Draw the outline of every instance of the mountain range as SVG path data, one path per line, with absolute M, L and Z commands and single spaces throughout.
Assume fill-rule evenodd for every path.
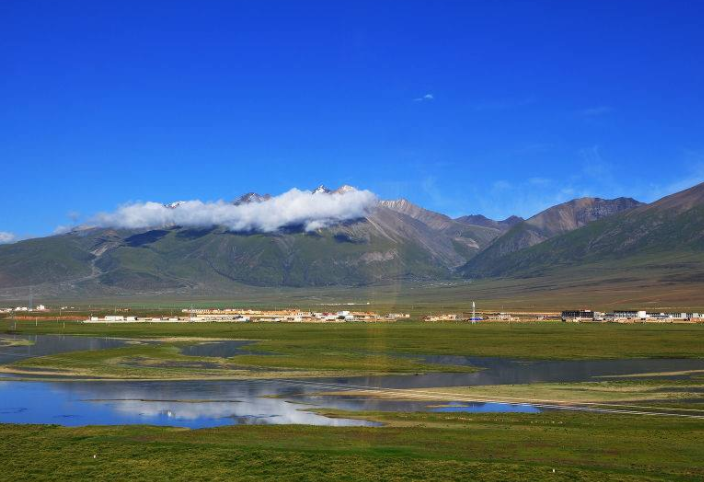
M 413 281 L 490 278 L 533 278 L 576 269 L 615 270 L 636 267 L 669 271 L 671 281 L 704 280 L 704 183 L 647 205 L 627 197 L 614 199 L 583 198 L 556 205 L 526 220 L 515 216 L 496 221 L 477 214 L 454 218 L 422 208 L 406 200 L 378 201 L 365 215 L 308 232 L 296 226 L 284 227 L 275 232 L 234 232 L 223 227 L 192 227 L 174 226 L 144 229 L 118 229 L 107 227 L 82 227 L 65 234 L 27 240 L 0 247 L 0 296 L 10 298 L 30 286 L 39 293 L 58 296 L 66 294 L 97 296 L 176 293 L 223 294 L 243 285 L 289 287 L 360 286 L 404 280 Z M 231 202 L 235 205 L 265 202 L 272 196 L 247 193 Z M 354 189 L 346 185 L 333 192 L 321 186 L 314 192 L 342 194 Z M 179 203 L 171 203 L 170 209 L 179 209 Z
M 619 206 L 627 208 L 586 223 L 578 229 L 572 229 L 526 248 L 512 251 L 508 250 L 501 256 L 496 256 L 495 250 L 509 240 L 522 236 L 530 220 L 505 235 L 493 245 L 460 269 L 466 276 L 497 277 L 533 277 L 552 272 L 592 266 L 603 271 L 612 271 L 639 268 L 657 276 L 663 271 L 669 271 L 665 281 L 704 281 L 704 183 L 691 188 L 663 198 L 650 204 L 643 204 L 628 200 L 615 200 Z

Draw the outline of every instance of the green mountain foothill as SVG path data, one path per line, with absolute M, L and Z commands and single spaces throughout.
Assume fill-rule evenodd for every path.
M 413 283 L 436 287 L 439 282 L 514 280 L 510 284 L 536 296 L 555 288 L 556 284 L 578 280 L 584 294 L 618 282 L 641 287 L 643 292 L 662 286 L 694 292 L 704 284 L 704 183 L 646 205 L 630 198 L 613 199 L 583 198 L 556 205 L 526 220 L 514 216 L 499 222 L 477 214 L 454 219 L 418 206 L 406 200 L 380 201 L 363 217 L 308 231 L 293 225 L 271 232 L 235 232 L 219 226 L 203 227 L 166 226 L 147 229 L 121 229 L 83 226 L 67 233 L 0 246 L 0 299 L 25 299 L 30 288 L 39 297 L 127 297 L 132 296 L 221 297 L 245 287 L 312 288 L 389 286 Z M 267 197 L 252 192 L 235 200 L 236 205 L 260 201 Z

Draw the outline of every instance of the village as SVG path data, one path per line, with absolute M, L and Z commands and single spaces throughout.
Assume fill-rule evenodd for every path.
M 384 322 L 409 319 L 411 314 L 401 313 L 391 313 L 384 315 L 374 312 L 367 311 L 361 312 L 354 312 L 345 310 L 336 312 L 323 312 L 303 311 L 295 309 L 271 310 L 261 310 L 228 308 L 226 309 L 183 309 L 180 316 L 158 317 L 143 317 L 124 315 L 108 315 L 104 317 L 91 316 L 85 323 L 127 323 L 150 322 L 271 322 L 306 323 L 333 323 L 356 322 Z
M 0 308 L 0 313 L 17 313 L 26 312 L 24 313 L 33 312 L 31 313 L 38 312 L 46 312 L 50 310 L 43 304 L 40 304 L 35 307 L 31 306 L 18 306 L 13 308 L 11 307 L 6 307 Z M 63 309 L 68 308 L 66 307 L 62 307 Z
M 125 308 L 119 309 L 115 308 L 114 313 L 102 316 L 90 315 L 83 323 L 150 323 L 261 322 L 300 323 L 391 322 L 415 319 L 425 322 L 536 322 L 546 321 L 616 323 L 704 323 L 704 313 L 690 312 L 659 312 L 630 309 L 603 312 L 586 309 L 557 312 L 496 312 L 492 311 L 450 312 L 415 315 L 400 312 L 380 313 L 373 311 L 311 311 L 294 308 L 268 310 L 243 308 L 184 308 L 178 315 L 173 312 L 169 315 L 144 315 L 130 314 L 130 309 Z M 64 312 L 63 320 L 74 307 L 62 306 L 56 310 L 41 304 L 34 306 L 0 307 L 0 314 L 9 314 L 23 318 L 46 318 L 51 311 Z
M 563 322 L 604 322 L 627 323 L 645 322 L 656 323 L 700 323 L 704 322 L 704 314 L 700 313 L 694 313 L 678 312 L 674 313 L 658 312 L 653 312 L 645 310 L 629 310 L 617 310 L 607 313 L 589 310 L 575 310 L 563 311 L 561 318 Z

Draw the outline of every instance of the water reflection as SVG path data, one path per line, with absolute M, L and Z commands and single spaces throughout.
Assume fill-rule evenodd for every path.
M 471 403 L 452 403 L 444 406 L 432 408 L 431 411 L 436 412 L 445 412 L 454 413 L 458 412 L 477 413 L 506 412 L 535 413 L 541 412 L 539 408 L 525 404 L 521 404 L 509 405 L 491 402 L 487 403 L 480 403 L 475 402 Z
M 539 412 L 540 408 L 528 405 L 511 405 L 496 403 L 460 403 L 441 406 L 429 401 L 401 401 L 360 396 L 351 397 L 323 396 L 320 392 L 360 388 L 390 388 L 394 389 L 550 382 L 574 382 L 599 380 L 603 377 L 648 373 L 675 372 L 704 369 L 704 359 L 631 359 L 623 360 L 527 361 L 493 358 L 426 356 L 420 358 L 426 362 L 453 365 L 473 365 L 484 369 L 474 373 L 433 373 L 414 376 L 385 376 L 304 380 L 188 381 L 119 382 L 32 382 L 0 381 L 0 423 L 55 423 L 65 425 L 149 424 L 197 428 L 239 424 L 305 424 L 339 426 L 374 426 L 369 421 L 331 418 L 312 412 L 313 407 L 355 411 Z M 29 338 L 36 344 L 29 346 L 1 347 L 0 363 L 9 363 L 25 357 L 47 355 L 69 351 L 94 350 L 124 346 L 130 341 L 117 339 L 62 336 L 37 336 Z M 229 357 L 238 354 L 248 342 L 234 341 L 208 342 L 183 348 L 187 355 Z M 668 378 L 686 378 L 687 375 L 673 375 Z
M 188 356 L 228 358 L 233 357 L 237 355 L 250 353 L 242 349 L 242 348 L 253 343 L 252 341 L 238 340 L 226 340 L 222 341 L 204 342 L 198 344 L 190 345 L 181 348 L 181 353 Z
M 239 424 L 305 424 L 335 426 L 371 426 L 377 425 L 368 421 L 330 418 L 308 411 L 310 406 L 282 399 L 265 397 L 276 393 L 276 387 L 254 382 L 169 382 L 147 382 L 143 383 L 121 382 L 100 383 L 16 382 L 0 382 L 0 423 L 55 423 L 68 426 L 130 424 L 164 425 L 197 428 Z
M 704 370 L 704 359 L 631 359 L 609 360 L 546 360 L 534 361 L 484 357 L 438 356 L 418 357 L 425 362 L 452 365 L 470 365 L 483 369 L 473 373 L 430 373 L 411 376 L 382 376 L 330 379 L 337 384 L 383 388 L 416 388 L 534 383 L 565 383 L 604 380 L 600 377 L 624 376 L 651 373 L 673 373 L 694 370 Z M 688 374 L 662 376 L 662 379 L 686 379 L 692 376 Z
M 53 335 L 32 335 L 28 336 L 8 335 L 1 336 L 8 340 L 26 340 L 32 344 L 27 345 L 5 346 L 0 346 L 0 364 L 7 364 L 16 362 L 26 358 L 45 356 L 74 351 L 92 351 L 104 349 L 117 348 L 124 346 L 130 342 L 124 339 L 89 337 Z

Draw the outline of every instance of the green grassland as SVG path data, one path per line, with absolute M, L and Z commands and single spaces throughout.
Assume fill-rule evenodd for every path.
M 533 323 L 433 323 L 411 322 L 383 323 L 301 324 L 291 323 L 139 323 L 127 324 L 39 323 L 0 321 L 0 333 L 85 335 L 139 338 L 168 337 L 195 337 L 248 340 L 257 342 L 250 348 L 255 351 L 312 358 L 328 353 L 337 354 L 395 355 L 401 354 L 488 356 L 548 359 L 607 358 L 699 358 L 704 356 L 704 325 L 636 324 L 576 324 L 555 322 Z
M 76 352 L 23 360 L 3 369 L 16 373 L 118 378 L 239 378 L 275 376 L 313 376 L 427 372 L 432 371 L 468 371 L 467 367 L 430 364 L 399 355 L 455 355 L 545 359 L 654 358 L 698 358 L 704 356 L 704 325 L 642 325 L 538 323 L 524 324 L 493 323 L 489 324 L 403 322 L 376 324 L 354 323 L 330 324 L 241 323 L 119 324 L 45 323 L 0 321 L 0 332 L 31 334 L 65 334 L 149 339 L 157 337 L 170 339 L 158 345 L 143 344 L 95 352 Z M 183 356 L 177 347 L 197 337 L 208 339 L 235 339 L 252 341 L 247 353 L 229 359 Z
M 19 338 L 10 337 L 6 337 L 0 336 L 0 347 L 28 346 L 34 345 L 31 340 Z
M 358 396 L 388 398 L 396 400 L 415 400 L 445 402 L 499 401 L 515 403 L 574 404 L 603 404 L 603 407 L 623 408 L 636 407 L 648 410 L 666 405 L 685 409 L 690 412 L 704 417 L 704 378 L 701 372 L 686 380 L 644 379 L 573 383 L 540 383 L 509 385 L 487 385 L 413 389 L 380 390 L 374 391 L 356 390 L 332 392 L 324 392 L 329 395 L 354 397 Z
M 330 351 L 315 354 L 261 355 L 239 355 L 229 358 L 182 355 L 179 347 L 196 343 L 190 342 L 168 342 L 156 344 L 139 344 L 118 348 L 95 351 L 81 351 L 24 359 L 5 367 L 0 367 L 0 372 L 36 377 L 58 377 L 100 379 L 139 379 L 143 380 L 182 379 L 215 379 L 284 378 L 334 376 L 354 376 L 370 374 L 397 374 L 431 372 L 471 372 L 474 368 L 463 366 L 452 366 L 423 363 L 412 359 L 377 355 Z
M 379 421 L 382 428 L 347 428 L 304 426 L 242 426 L 197 430 L 142 426 L 65 428 L 56 426 L 0 425 L 0 480 L 131 480 L 135 481 L 260 480 L 292 481 L 345 480 L 511 481 L 526 480 L 577 481 L 703 481 L 704 423 L 701 419 L 555 411 L 533 414 L 403 413 L 368 413 L 322 410 L 323 415 Z M 30 372 L 104 378 L 151 379 L 276 377 L 338 375 L 365 373 L 413 373 L 425 371 L 461 371 L 469 368 L 433 365 L 400 355 L 427 354 L 547 358 L 704 357 L 704 325 L 641 325 L 537 323 L 525 324 L 486 324 L 405 322 L 378 324 L 119 324 L 105 325 L 7 320 L 0 322 L 0 333 L 112 336 L 136 339 L 131 346 L 92 352 L 75 352 L 24 360 L 9 367 Z M 437 389 L 430 399 L 438 401 L 489 398 L 561 399 L 565 401 L 648 405 L 654 410 L 659 406 L 683 413 L 699 413 L 702 382 L 696 376 L 690 380 L 611 380 L 601 383 L 563 384 Z M 250 353 L 228 359 L 184 356 L 180 347 L 210 339 L 251 340 Z
M 616 261 L 594 262 L 581 266 L 524 278 L 453 280 L 420 283 L 405 281 L 359 286 L 304 288 L 276 287 L 266 288 L 237 284 L 225 291 L 191 292 L 118 296 L 86 293 L 72 298 L 67 294 L 56 300 L 53 295 L 42 296 L 42 301 L 52 306 L 61 305 L 77 306 L 84 310 L 97 309 L 111 309 L 115 306 L 139 309 L 179 309 L 191 307 L 243 307 L 260 308 L 291 307 L 318 311 L 342 309 L 410 312 L 416 317 L 437 312 L 469 311 L 474 300 L 479 309 L 499 311 L 547 311 L 558 312 L 564 309 L 589 308 L 600 311 L 639 308 L 655 311 L 704 311 L 704 279 L 699 275 L 704 267 L 701 255 L 678 254 L 659 256 L 657 263 L 647 255 Z M 28 289 L 14 291 L 20 295 L 3 303 L 9 307 L 27 303 Z
M 353 414 L 338 412 L 332 415 L 361 417 L 381 421 L 386 426 L 375 428 L 343 428 L 304 426 L 242 426 L 195 430 L 141 426 L 64 428 L 56 426 L 32 426 L 0 425 L 0 480 L 190 481 L 211 480 L 342 481 L 415 480 L 440 481 L 514 481 L 537 480 L 564 481 L 700 481 L 704 476 L 701 461 L 704 457 L 704 425 L 701 420 L 562 412 L 552 412 L 535 415 L 518 414 L 386 413 Z

